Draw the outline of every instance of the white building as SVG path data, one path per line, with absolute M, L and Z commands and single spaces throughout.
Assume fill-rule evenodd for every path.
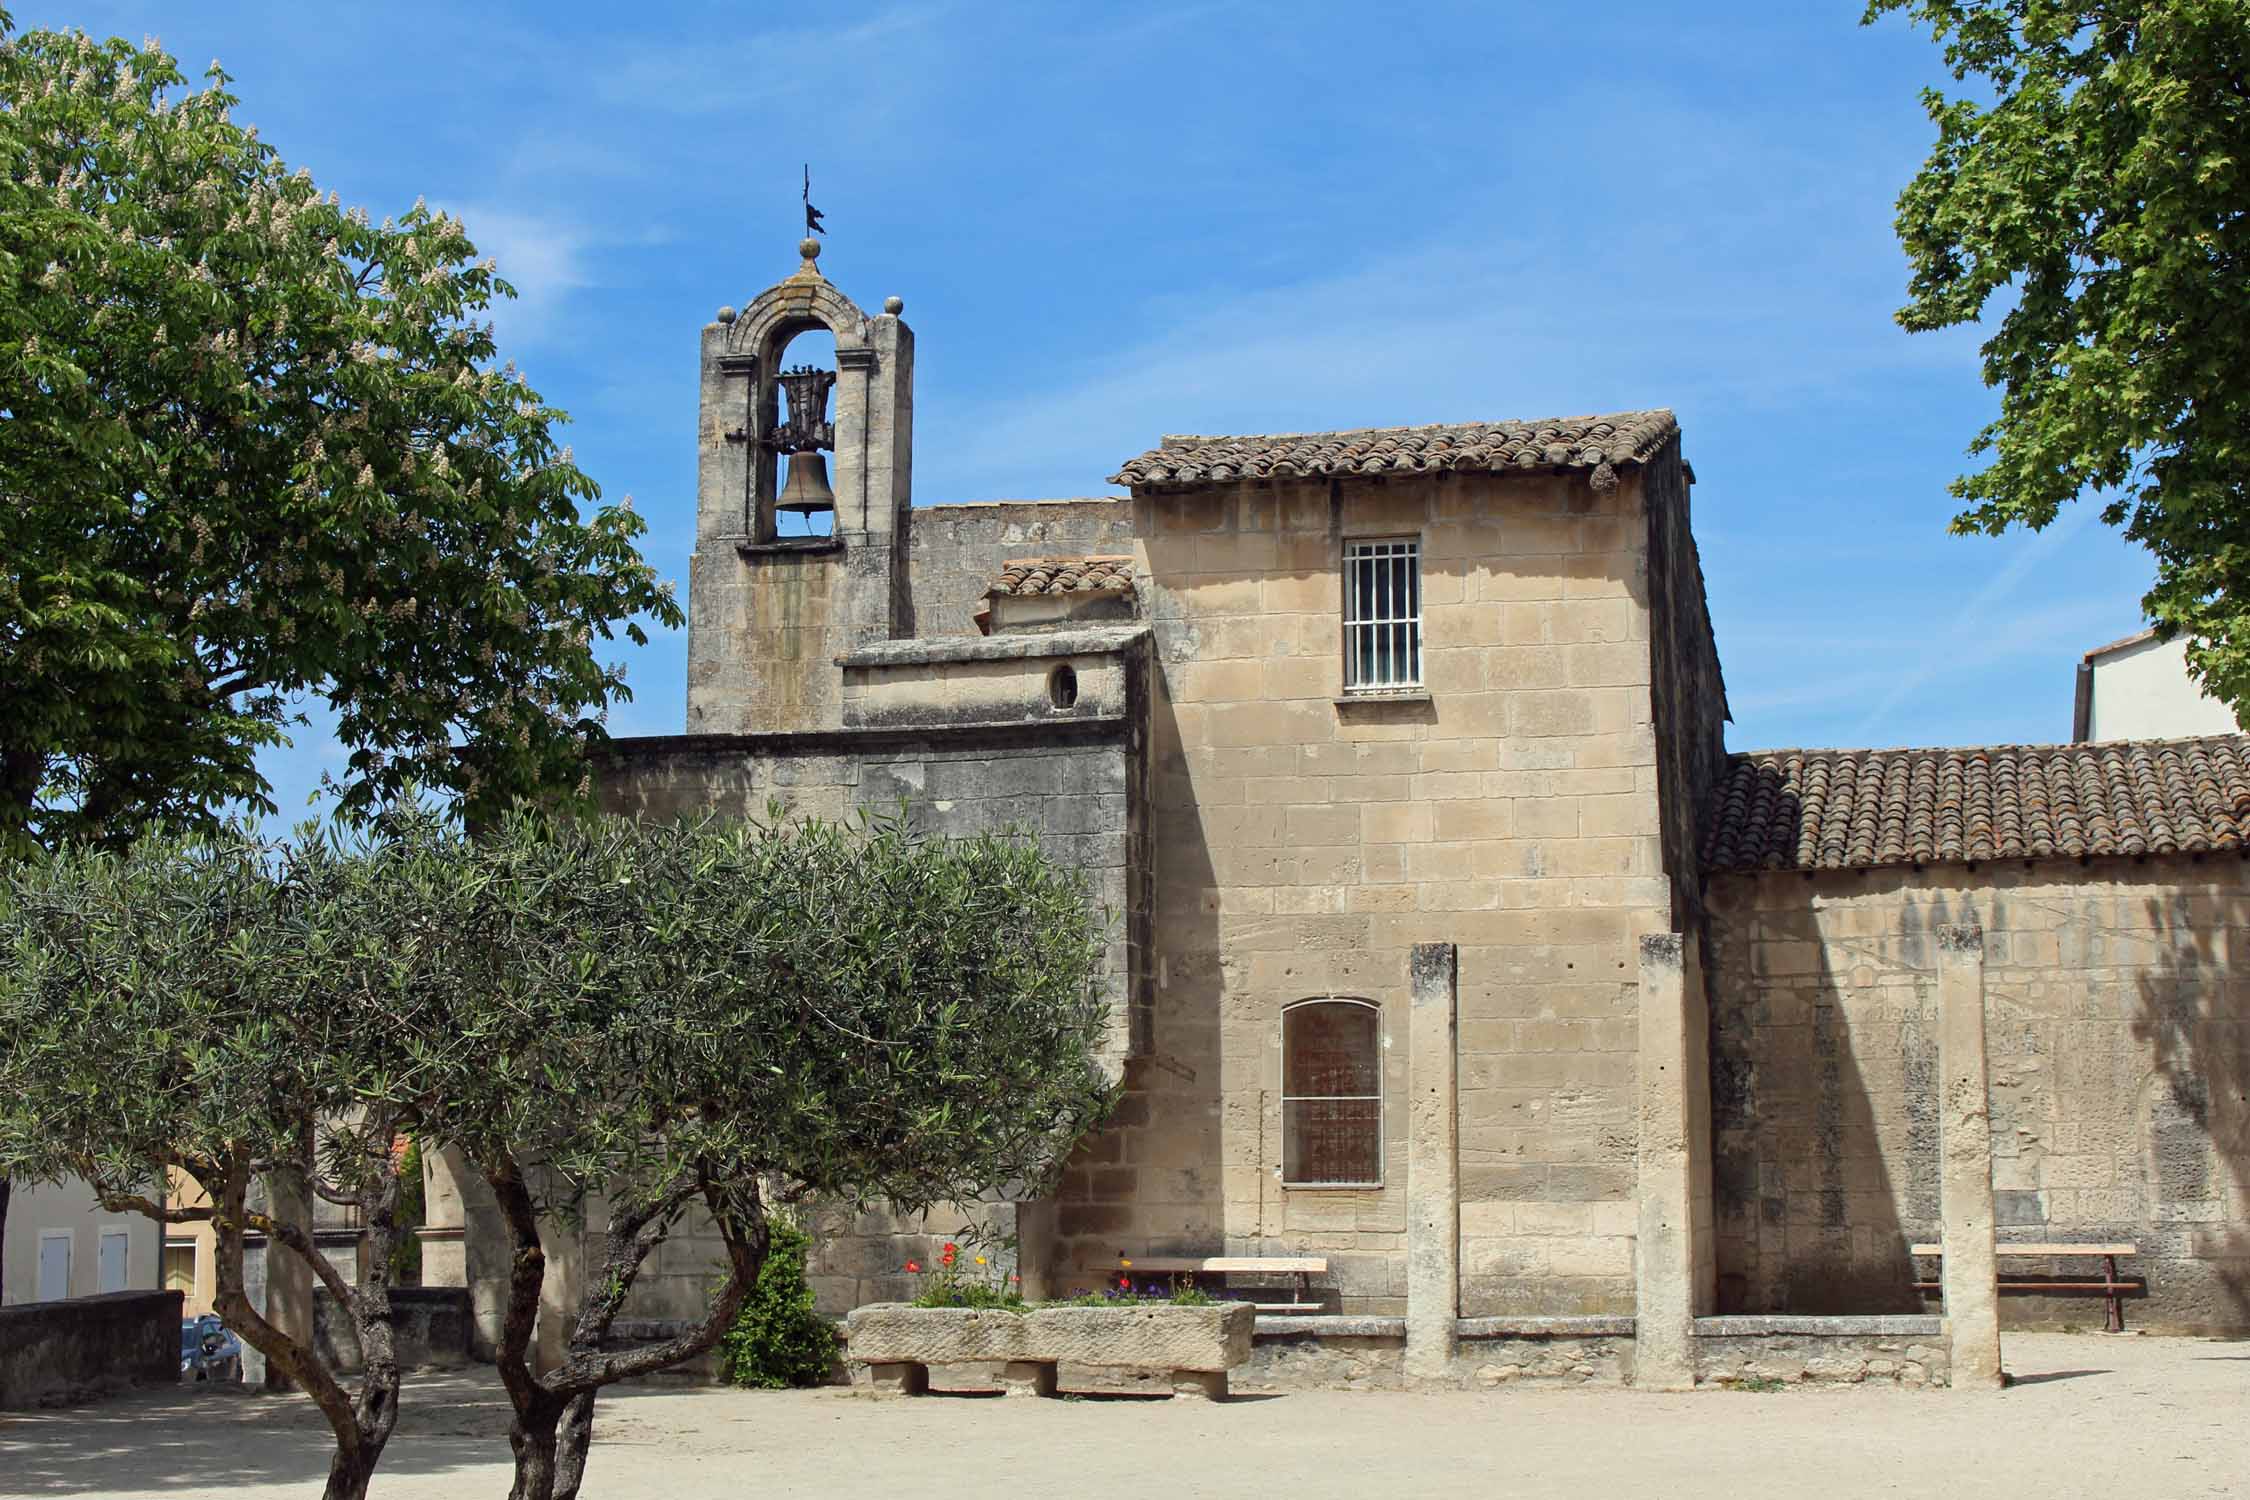
M 72 1180 L 59 1185 L 36 1185 L 18 1180 L 13 1186 L 0 1245 L 0 1303 L 12 1304 L 87 1296 L 105 1292 L 156 1289 L 159 1283 L 160 1226 L 143 1215 L 104 1212 L 83 1183 Z
M 2150 628 L 2087 652 L 2078 668 L 2073 739 L 2080 742 L 2131 739 L 2167 739 L 2236 733 L 2238 725 L 2230 708 L 2205 694 L 2188 672 L 2183 639 L 2164 642 Z

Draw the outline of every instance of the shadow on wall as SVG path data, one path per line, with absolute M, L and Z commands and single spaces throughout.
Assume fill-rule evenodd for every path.
M 2140 975 L 2132 1035 L 2147 1051 L 2151 1074 L 2136 1110 L 2146 1179 L 2154 1198 L 2146 1207 L 2144 1261 L 2150 1268 L 2152 1295 L 2168 1297 L 2167 1322 L 2192 1311 L 2208 1326 L 2250 1327 L 2250 1106 L 2250 992 L 2231 972 L 2214 939 L 2229 914 L 2222 902 L 2199 913 L 2196 896 L 2147 899 L 2143 910 L 2158 950 L 2156 961 Z M 2163 1286 L 2157 1278 L 2173 1264 L 2204 1267 L 2195 1285 Z
M 2130 1327 L 2208 1331 L 2250 1329 L 2250 986 L 2229 972 L 2229 945 L 2250 920 L 2238 883 L 2183 860 L 2079 865 L 1728 877 L 1714 887 L 1713 1114 L 1722 1311 L 1911 1313 L 1937 1306 L 1915 1291 L 1910 1242 L 1938 1239 L 1935 930 L 1973 921 L 1985 928 L 1995 1199 L 2000 1240 L 2132 1241 L 2140 1255 L 2119 1269 L 2149 1283 L 2127 1312 Z M 2084 1294 L 2017 1291 L 2001 1304 L 2009 1327 L 2094 1325 L 2102 1309 Z M 2085 1281 L 2092 1261 L 2006 1262 L 2010 1280 Z
M 1150 661 L 1151 685 L 1147 848 L 1136 851 L 1133 868 L 1150 872 L 1151 950 L 1138 955 L 1151 1009 L 1150 1051 L 1127 1064 L 1121 1097 L 1109 1121 L 1074 1151 L 1059 1185 L 1051 1291 L 1058 1296 L 1099 1289 L 1122 1257 L 1221 1253 L 1226 1233 L 1222 1142 L 1221 947 L 1217 873 L 1190 784 L 1179 728 L 1164 678 L 1167 666 L 1160 654 Z
M 1934 1232 L 1938 1219 L 1936 987 L 1934 940 L 1926 929 L 1905 934 L 1903 959 L 1927 958 L 1928 973 L 1889 974 L 1876 1002 L 1846 1003 L 1847 986 L 1866 989 L 1870 974 L 1836 973 L 1811 911 L 1754 914 L 1760 930 L 1783 925 L 1794 937 L 1751 938 L 1753 983 L 1722 986 L 1712 1010 L 1712 1121 L 1719 1248 L 1718 1311 L 1820 1314 L 1923 1312 L 1907 1247 L 1911 1232 Z M 1894 1184 L 1889 1162 L 1907 1162 L 1907 1181 Z

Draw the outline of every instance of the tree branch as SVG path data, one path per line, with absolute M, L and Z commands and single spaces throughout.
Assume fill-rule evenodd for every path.
M 286 1246 L 304 1260 L 346 1311 L 352 1308 L 352 1289 L 325 1254 L 320 1252 L 302 1226 L 253 1211 L 247 1211 L 244 1216 L 245 1225 L 268 1235 L 270 1239 Z
M 750 1190 L 747 1212 L 739 1222 L 706 1172 L 698 1172 L 698 1182 L 688 1193 L 701 1191 L 728 1250 L 730 1275 L 702 1322 L 691 1331 L 660 1342 L 610 1355 L 574 1348 L 570 1360 L 549 1379 L 549 1388 L 579 1396 L 611 1383 L 660 1370 L 711 1348 L 731 1325 L 759 1274 L 770 1240 L 770 1231 L 755 1187 Z M 634 1257 L 635 1268 L 653 1246 L 654 1240 Z M 614 1294 L 621 1305 L 623 1287 Z M 604 1334 L 609 1320 L 601 1321 Z
M 218 1288 L 215 1304 L 224 1322 L 274 1363 L 309 1395 L 327 1419 L 340 1449 L 356 1457 L 362 1445 L 362 1433 L 351 1402 L 332 1374 L 307 1349 L 265 1319 L 249 1299 L 242 1283 L 243 1233 L 246 1223 L 247 1172 L 237 1170 L 224 1173 L 214 1221 L 219 1240 L 215 1257 Z
M 211 1206 L 180 1208 L 159 1205 L 143 1195 L 105 1193 L 97 1190 L 95 1197 L 105 1211 L 116 1213 L 129 1212 L 139 1214 L 161 1223 L 172 1224 L 211 1221 L 215 1211 Z

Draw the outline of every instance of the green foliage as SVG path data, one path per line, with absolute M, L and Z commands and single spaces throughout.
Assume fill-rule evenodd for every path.
M 766 1255 L 753 1288 L 718 1345 L 722 1375 L 732 1385 L 768 1389 L 814 1386 L 826 1382 L 840 1342 L 832 1322 L 815 1310 L 815 1297 L 805 1277 L 811 1237 L 790 1218 L 775 1218 Z
M 315 841 L 286 851 L 233 830 L 215 838 L 148 839 L 124 854 L 84 846 L 0 865 L 0 1170 L 37 1180 L 73 1173 L 115 1193 L 160 1195 L 162 1163 L 218 1178 L 289 1156 L 314 1118 L 350 1109 L 352 1072 L 337 1032 L 349 1023 L 348 973 L 359 944 L 348 929 L 347 869 L 331 846 Z
M 2103 497 L 2102 518 L 2153 553 L 2158 574 L 2143 606 L 2162 629 L 2187 635 L 2189 663 L 2212 693 L 2250 713 L 2250 212 L 2250 7 L 2237 0 L 1872 0 L 1865 19 L 1904 10 L 1941 40 L 1954 79 L 1975 82 L 1972 97 L 1924 96 L 1938 137 L 1929 159 L 1898 200 L 1898 232 L 1912 262 L 1911 300 L 1898 317 L 1912 331 L 1976 322 L 1997 296 L 2008 306 L 1983 348 L 1985 379 L 2001 390 L 2001 412 L 1971 447 L 1990 462 L 1952 487 L 1966 505 L 1954 529 L 1988 533 L 2050 524 L 2061 506 L 2090 490 Z
M 1040 1192 L 1112 1099 L 1096 1055 L 1108 1014 L 1097 984 L 1103 938 L 1081 875 L 1055 867 L 1028 841 L 919 839 L 901 820 L 647 823 L 505 814 L 471 838 L 410 798 L 369 831 L 269 844 L 233 828 L 209 837 L 151 836 L 121 850 L 79 845 L 0 864 L 0 1175 L 89 1177 L 112 1195 L 157 1193 L 159 1165 L 185 1168 L 222 1204 L 313 1136 L 325 1181 L 398 1219 L 391 1141 L 405 1131 L 425 1150 L 454 1148 L 496 1188 L 512 1188 L 524 1213 L 574 1216 L 598 1196 L 608 1216 L 607 1260 L 590 1275 L 580 1318 L 615 1316 L 644 1260 L 695 1203 L 728 1246 L 731 1280 L 707 1329 L 660 1347 L 607 1354 L 595 1335 L 559 1368 L 533 1375 L 502 1343 L 520 1423 L 543 1411 L 551 1444 L 556 1402 L 710 1347 L 731 1320 L 731 1297 L 757 1283 L 772 1240 L 765 1192 L 916 1212 L 998 1191 Z M 540 1261 L 518 1264 L 536 1308 Z M 341 1399 L 329 1415 L 341 1435 L 356 1418 Z
M 1053 1300 L 1040 1305 L 1062 1307 L 1121 1307 L 1142 1304 L 1199 1307 L 1219 1305 L 1221 1301 L 1191 1281 L 1183 1281 L 1174 1285 L 1168 1294 L 1161 1296 L 1143 1296 L 1130 1291 L 1113 1288 L 1103 1291 L 1082 1291 L 1068 1297 Z M 914 1305 L 932 1305 L 917 1301 Z
M 526 796 L 572 796 L 607 705 L 627 695 L 620 668 L 596 660 L 595 639 L 645 639 L 636 615 L 676 627 L 682 616 L 633 545 L 644 526 L 626 507 L 607 507 L 555 434 L 566 418 L 498 358 L 486 310 L 511 291 L 457 220 L 418 203 L 394 221 L 343 207 L 231 116 L 236 101 L 215 63 L 198 90 L 160 48 L 48 30 L 15 34 L 0 10 L 0 553 L 0 855 L 80 837 L 125 838 L 144 825 L 208 828 L 230 800 L 273 811 L 254 754 L 282 740 L 305 694 L 325 698 L 351 755 L 338 790 L 347 816 L 370 814 L 415 781 L 484 815 Z
M 1026 1311 L 1030 1306 L 1018 1290 L 988 1282 L 965 1282 L 948 1288 L 925 1288 L 910 1304 L 919 1307 L 958 1307 Z
M 425 1100 L 423 1137 L 455 1141 L 480 1165 L 504 1153 L 549 1169 L 559 1193 L 656 1191 L 704 1163 L 746 1187 L 768 1172 L 825 1201 L 917 1211 L 1052 1176 L 1063 1152 L 1107 1110 L 1110 1089 L 1093 1057 L 1107 1020 L 1096 985 L 1101 938 L 1081 876 L 1050 864 L 1033 844 L 1002 838 L 922 840 L 895 816 L 843 825 L 785 819 L 776 811 L 764 822 L 499 819 L 473 841 L 416 817 L 400 822 L 383 855 L 400 866 L 399 897 L 427 902 L 442 965 L 416 1018 L 410 1072 L 383 1087 Z

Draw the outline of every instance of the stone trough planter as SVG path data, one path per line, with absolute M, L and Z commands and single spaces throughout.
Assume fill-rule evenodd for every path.
M 1057 1390 L 1058 1368 L 1069 1370 L 1073 1384 L 1089 1379 L 1100 1388 L 1146 1390 L 1216 1399 L 1226 1396 L 1228 1371 L 1250 1359 L 1255 1311 L 1247 1303 L 1179 1307 L 1164 1303 L 1100 1307 L 1056 1307 L 1017 1312 L 989 1309 L 923 1308 L 889 1302 L 861 1307 L 847 1317 L 848 1354 L 854 1385 L 876 1393 L 920 1394 L 929 1390 L 998 1390 L 1011 1395 L 1051 1395 Z

